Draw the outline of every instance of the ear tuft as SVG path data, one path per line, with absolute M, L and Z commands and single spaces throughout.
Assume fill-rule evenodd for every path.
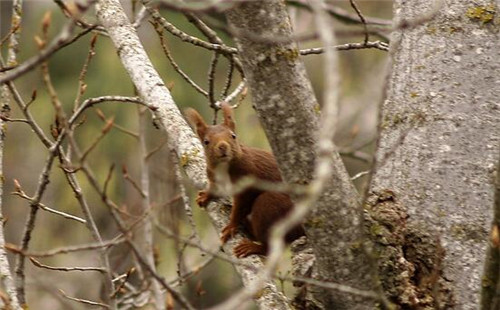
M 199 113 L 195 110 L 191 108 L 189 108 L 184 111 L 184 114 L 186 118 L 191 125 L 196 131 L 199 137 L 202 138 L 204 137 L 206 130 L 208 126 L 207 125 Z
M 231 107 L 228 103 L 224 102 L 221 103 L 221 108 L 223 112 L 224 122 L 223 124 L 233 131 L 235 131 L 235 122 L 233 116 L 233 112 Z

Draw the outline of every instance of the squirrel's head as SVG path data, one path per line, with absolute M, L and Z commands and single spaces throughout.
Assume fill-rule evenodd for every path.
M 205 150 L 205 154 L 210 165 L 215 166 L 220 163 L 228 163 L 235 158 L 239 157 L 242 153 L 241 148 L 235 133 L 235 123 L 233 117 L 232 108 L 226 103 L 222 103 L 221 106 L 224 121 L 220 124 L 214 125 L 207 125 L 201 116 L 196 110 L 189 108 L 185 110 L 185 116 L 196 132 L 202 143 Z

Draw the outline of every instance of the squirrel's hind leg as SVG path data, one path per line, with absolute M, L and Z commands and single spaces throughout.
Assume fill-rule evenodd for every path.
M 267 251 L 267 247 L 264 245 L 260 243 L 255 242 L 249 239 L 243 239 L 234 249 L 233 251 L 237 258 L 242 258 L 252 254 L 263 255 L 265 255 Z

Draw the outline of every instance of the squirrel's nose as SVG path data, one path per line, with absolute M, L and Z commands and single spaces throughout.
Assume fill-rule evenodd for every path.
M 229 150 L 229 146 L 228 143 L 224 142 L 220 142 L 217 146 L 218 150 L 223 154 L 225 155 L 228 151 Z

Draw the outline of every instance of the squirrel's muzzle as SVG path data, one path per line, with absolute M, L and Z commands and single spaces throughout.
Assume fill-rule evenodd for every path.
M 217 151 L 219 156 L 221 157 L 225 157 L 225 156 L 229 155 L 230 150 L 230 146 L 227 142 L 223 141 L 220 141 L 216 146 Z

